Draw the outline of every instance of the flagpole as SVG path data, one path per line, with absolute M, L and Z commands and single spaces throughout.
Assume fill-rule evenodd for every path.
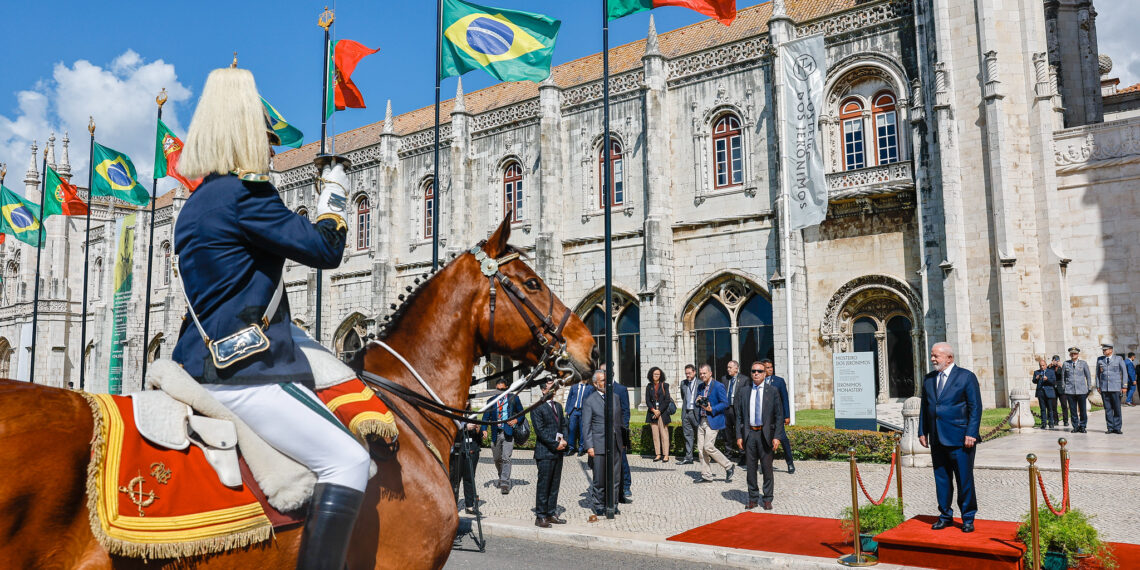
M 37 243 L 36 268 L 34 288 L 31 357 L 29 372 L 29 382 L 35 384 L 35 370 L 37 346 L 38 306 L 40 287 L 40 276 L 42 252 L 44 248 L 44 215 L 46 192 L 47 153 L 48 149 L 45 144 L 43 159 L 40 208 L 37 232 Z
M 330 46 L 331 38 L 329 28 L 335 19 L 334 12 L 326 8 L 318 18 L 318 25 L 324 29 L 323 53 L 322 57 L 324 61 L 323 85 L 321 100 L 321 122 L 320 155 L 326 154 L 327 121 L 328 111 L 327 104 Z M 322 306 L 323 302 L 322 288 L 323 282 L 323 272 L 319 267 L 316 272 L 316 282 L 315 289 L 316 303 L 314 325 L 315 338 L 319 344 L 321 340 Z
M 144 320 L 142 377 L 145 386 L 149 357 L 149 328 L 152 287 L 153 253 L 155 222 L 155 215 L 157 196 L 157 182 L 159 175 L 156 169 L 153 174 L 151 207 L 150 208 L 150 229 L 148 249 L 148 264 L 147 271 L 145 311 Z M 168 100 L 164 87 L 156 98 L 157 110 L 156 132 L 161 121 L 163 105 Z M 155 151 L 158 152 L 162 152 L 161 147 Z M 157 170 L 157 160 L 155 164 Z
M 440 121 L 441 78 L 440 80 L 442 61 L 442 22 L 443 0 L 437 0 L 435 79 L 434 134 L 433 178 L 432 183 L 433 190 L 432 205 L 432 271 L 438 270 L 439 260 L 439 199 L 441 191 L 439 176 Z
M 613 452 L 615 448 L 614 433 L 612 427 L 617 418 L 613 417 L 614 377 L 612 354 L 613 333 L 612 272 L 612 231 L 611 220 L 612 186 L 609 93 L 609 33 L 608 0 L 602 0 L 603 26 L 602 30 L 603 44 L 603 182 L 602 196 L 604 201 L 604 216 L 605 326 L 605 342 L 604 353 L 606 391 L 605 396 L 605 449 L 606 453 L 604 474 L 605 488 L 605 515 L 607 519 L 613 519 L 615 515 L 614 476 L 614 462 L 619 461 Z
M 93 160 L 94 134 L 96 125 L 92 117 L 89 117 L 89 123 L 88 128 L 90 135 L 88 199 L 87 204 L 86 223 L 84 247 L 84 261 L 81 328 L 80 365 L 79 390 L 83 390 L 85 386 L 86 342 L 88 298 L 88 282 L 90 245 L 90 229 L 91 211 L 93 207 L 93 177 L 94 167 Z

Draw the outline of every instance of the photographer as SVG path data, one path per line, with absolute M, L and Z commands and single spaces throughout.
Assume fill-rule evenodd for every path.
M 726 428 L 725 411 L 729 408 L 728 398 L 724 385 L 713 379 L 713 372 L 709 365 L 705 364 L 700 367 L 699 375 L 702 383 L 697 390 L 698 395 L 694 403 L 699 408 L 700 424 L 698 435 L 698 445 L 703 474 L 696 482 L 711 482 L 713 478 L 710 462 L 710 458 L 726 470 L 725 481 L 730 482 L 736 466 L 728 461 L 726 457 L 715 446 L 718 431 Z
M 461 480 L 464 494 L 463 508 L 467 514 L 475 514 L 474 509 L 478 501 L 474 479 L 475 471 L 478 464 L 481 443 L 480 426 L 476 424 L 462 423 L 452 448 L 450 467 L 451 480 L 457 503 L 459 494 L 459 487 Z

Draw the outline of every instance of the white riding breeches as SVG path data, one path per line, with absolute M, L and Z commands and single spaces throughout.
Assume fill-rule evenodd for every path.
M 363 492 L 366 488 L 370 466 L 370 456 L 358 441 L 352 437 L 311 390 L 298 383 L 256 385 L 230 385 L 208 384 L 203 385 L 217 400 L 233 412 L 270 445 L 311 470 L 317 475 L 318 483 L 337 484 Z

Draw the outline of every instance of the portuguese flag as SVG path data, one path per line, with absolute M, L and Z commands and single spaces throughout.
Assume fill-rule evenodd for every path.
M 192 192 L 201 184 L 202 178 L 190 181 L 177 171 L 180 156 L 184 146 L 182 142 L 160 119 L 157 124 L 157 133 L 154 178 L 160 178 L 170 176 L 179 182 Z
M 731 24 L 736 16 L 736 9 L 735 0 L 610 0 L 608 4 L 608 16 L 611 20 L 620 18 L 634 13 L 661 7 L 670 6 L 681 7 L 690 9 L 718 20 L 727 26 Z
M 332 64 L 335 69 L 335 85 L 330 85 L 334 90 L 335 109 L 339 111 L 348 108 L 366 108 L 362 94 L 351 79 L 351 75 L 362 58 L 377 52 L 380 48 L 372 49 L 352 40 L 342 39 L 336 43 Z
M 53 214 L 60 214 L 66 216 L 87 215 L 87 205 L 78 196 L 76 186 L 65 182 L 49 165 L 46 176 L 46 188 L 47 194 L 44 201 L 44 219 Z

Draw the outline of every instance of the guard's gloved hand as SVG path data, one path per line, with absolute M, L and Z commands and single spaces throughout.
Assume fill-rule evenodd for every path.
M 317 203 L 316 210 L 318 220 L 328 215 L 334 216 L 340 220 L 339 224 L 344 224 L 344 220 L 349 184 L 348 177 L 342 164 L 336 164 L 325 167 L 320 176 L 319 185 L 320 192 Z

